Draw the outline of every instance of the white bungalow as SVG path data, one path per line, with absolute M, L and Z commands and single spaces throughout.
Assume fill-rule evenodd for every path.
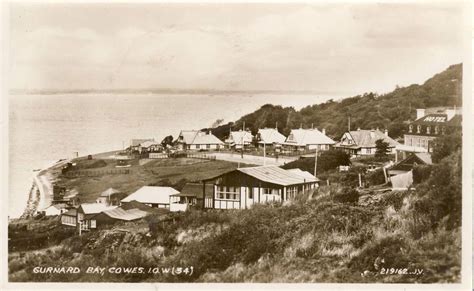
M 284 144 L 286 148 L 291 148 L 295 150 L 302 150 L 300 151 L 317 149 L 320 150 L 329 150 L 331 146 L 335 145 L 335 141 L 328 137 L 325 133 L 325 129 L 322 130 L 322 132 L 317 129 L 301 129 L 292 129 L 290 134 L 287 138 Z
M 273 128 L 262 128 L 264 129 L 259 129 L 257 134 L 259 147 L 263 147 L 264 145 L 268 148 L 270 147 L 279 146 L 285 142 L 286 138 L 283 134 L 279 133 L 277 129 Z
M 229 135 L 228 139 L 225 140 L 226 145 L 230 148 L 239 149 L 245 148 L 249 147 L 252 143 L 254 137 L 251 133 L 250 131 L 246 131 L 240 130 L 238 131 L 231 131 Z
M 171 187 L 155 186 L 144 186 L 139 189 L 125 198 L 121 200 L 121 204 L 125 204 L 129 202 L 136 201 L 151 207 L 160 208 L 168 208 L 169 210 L 170 204 L 170 196 L 175 194 L 179 194 L 180 192 Z
M 203 180 L 203 187 L 206 188 L 206 183 L 213 184 L 213 193 L 204 193 L 204 208 L 227 209 L 243 209 L 248 208 L 257 203 L 274 202 L 280 202 L 288 200 L 297 196 L 297 195 L 318 187 L 319 179 L 307 172 L 302 171 L 298 169 L 286 170 L 274 165 L 270 166 L 263 166 L 243 168 L 239 168 L 212 178 Z
M 68 211 L 67 210 L 68 205 L 64 203 L 60 203 L 58 204 L 53 204 L 45 209 L 44 208 L 44 212 L 45 216 L 53 216 L 60 215 Z
M 208 133 L 200 131 L 194 130 L 184 130 L 180 132 L 180 134 L 175 142 L 177 145 L 178 149 L 183 150 L 192 150 L 196 151 L 203 150 L 216 150 L 221 149 L 225 144 L 215 136 L 209 131 Z

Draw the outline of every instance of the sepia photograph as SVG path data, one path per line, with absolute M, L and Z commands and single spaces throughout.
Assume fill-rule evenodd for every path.
M 252 2 L 105 2 L 15 1 L 3 3 L 3 123 L 5 130 L 2 183 L 2 200 L 5 238 L 4 253 L 6 290 L 18 288 L 17 283 L 29 283 L 24 288 L 36 288 L 48 283 L 154 283 L 149 288 L 165 283 L 222 283 L 265 283 L 282 287 L 281 283 L 331 284 L 352 283 L 402 288 L 443 286 L 456 290 L 472 289 L 471 202 L 472 149 L 465 135 L 472 136 L 471 82 L 471 56 L 465 59 L 471 45 L 471 9 L 469 1 L 332 1 L 260 3 Z

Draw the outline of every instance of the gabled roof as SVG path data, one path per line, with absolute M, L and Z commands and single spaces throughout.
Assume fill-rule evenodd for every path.
M 68 205 L 64 203 L 59 203 L 57 204 L 53 204 L 46 208 L 47 209 L 52 207 L 57 209 L 59 210 L 67 208 Z
M 290 145 L 296 145 L 301 146 L 321 144 L 336 144 L 333 140 L 321 132 L 317 129 L 292 129 L 290 134 L 287 138 L 285 144 Z
M 394 171 L 407 171 L 412 170 L 414 165 L 416 164 L 427 165 L 431 165 L 432 163 L 431 155 L 428 153 L 412 153 L 406 158 L 398 162 L 392 166 L 389 170 Z
M 379 129 L 373 130 L 366 130 L 358 129 L 358 130 L 347 132 L 352 138 L 355 143 L 350 146 L 361 147 L 374 147 L 377 140 L 381 139 L 389 144 L 389 146 L 394 147 L 399 145 L 399 143 L 383 133 Z
M 304 171 L 298 168 L 293 168 L 295 169 L 290 169 L 286 170 L 289 171 L 298 175 L 299 175 L 308 181 L 318 181 L 320 180 L 313 175 L 307 171 Z
M 112 218 L 120 220 L 129 221 L 140 219 L 146 216 L 147 214 L 146 212 L 138 209 L 133 209 L 125 210 L 119 207 L 117 208 L 101 212 L 104 214 Z
M 118 193 L 122 193 L 118 190 L 113 188 L 108 188 L 108 189 L 102 192 L 99 197 L 108 197 Z
M 215 136 L 212 134 L 207 134 L 203 132 L 199 132 L 196 136 L 192 143 L 193 144 L 223 144 L 223 142 Z
M 96 214 L 104 211 L 113 209 L 117 207 L 118 206 L 106 206 L 105 204 L 99 203 L 84 203 L 80 205 L 78 209 L 83 209 L 81 210 L 85 213 L 83 214 Z
M 170 212 L 169 209 L 163 208 L 154 208 L 133 200 L 133 201 L 125 203 L 120 206 L 120 208 L 125 209 L 123 210 L 137 209 L 141 210 L 147 213 L 162 215 L 168 214 Z
M 142 203 L 153 204 L 169 204 L 169 196 L 174 194 L 178 194 L 180 192 L 171 187 L 155 186 L 144 186 L 139 189 L 125 198 L 120 201 L 125 202 L 129 202 L 134 200 Z
M 259 180 L 265 182 L 278 185 L 285 186 L 301 184 L 320 181 L 316 178 L 310 179 L 308 176 L 304 177 L 297 173 L 287 170 L 281 168 L 277 166 L 271 165 L 269 166 L 262 166 L 254 167 L 240 168 L 218 176 L 219 177 L 230 173 L 236 171 L 240 172 Z M 207 180 L 215 179 L 216 177 Z
M 253 139 L 253 135 L 249 131 L 245 131 L 239 130 L 241 131 L 231 131 L 229 137 L 226 141 L 228 143 L 232 143 L 240 145 L 247 143 L 251 143 Z
M 224 143 L 211 133 L 207 133 L 195 130 L 182 130 L 179 135 L 179 137 L 183 137 L 181 142 L 189 145 L 196 144 L 222 144 Z
M 287 138 L 275 129 L 273 128 L 265 128 L 263 129 L 259 129 L 258 132 L 259 136 L 260 134 L 260 139 L 259 143 L 263 144 L 284 143 L 286 139 Z

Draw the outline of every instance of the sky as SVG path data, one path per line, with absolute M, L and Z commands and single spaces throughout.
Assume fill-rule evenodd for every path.
M 251 4 L 247 3 L 207 4 L 172 4 L 156 3 L 134 4 L 47 4 L 15 3 L 10 6 L 9 88 L 30 90 L 35 89 L 134 89 L 157 88 L 234 90 L 308 90 L 325 93 L 354 94 L 372 91 L 381 93 L 393 90 L 396 85 L 403 86 L 422 82 L 453 64 L 463 62 L 463 9 L 459 3 L 442 2 L 437 4 L 406 3 L 402 4 L 284 4 Z

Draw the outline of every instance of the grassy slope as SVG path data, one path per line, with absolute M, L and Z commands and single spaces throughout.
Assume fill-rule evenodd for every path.
M 178 159 L 162 160 L 152 160 L 140 166 L 136 160 L 130 168 L 125 168 L 131 170 L 131 174 L 106 175 L 95 177 L 61 178 L 59 183 L 70 189 L 76 188 L 80 194 L 80 198 L 82 202 L 92 202 L 105 190 L 111 187 L 127 193 L 131 193 L 145 185 L 161 185 L 159 184 L 174 185 L 184 178 L 188 181 L 198 181 L 204 178 L 210 177 L 237 168 L 237 164 L 224 161 L 212 161 L 183 158 Z M 106 166 L 90 170 L 105 171 L 115 169 L 116 162 L 113 160 L 99 160 L 105 161 Z M 89 161 L 81 160 L 77 162 L 79 166 Z

